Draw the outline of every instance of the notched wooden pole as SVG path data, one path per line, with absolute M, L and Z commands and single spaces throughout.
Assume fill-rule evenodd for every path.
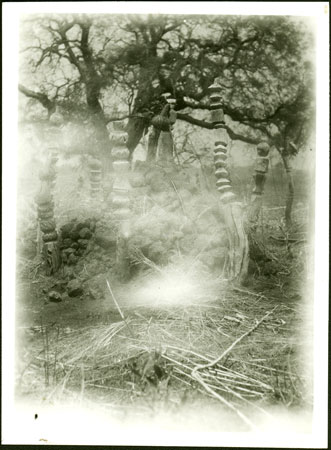
M 130 236 L 130 231 L 131 205 L 130 194 L 131 186 L 129 180 L 130 161 L 129 163 L 130 152 L 127 147 L 127 142 L 128 136 L 126 132 L 122 130 L 116 130 L 111 138 L 113 145 L 112 155 L 114 175 L 113 191 L 111 198 L 114 216 L 119 225 L 116 254 L 116 267 L 119 278 L 124 281 L 128 279 L 130 275 L 130 263 L 128 257 L 128 240 Z
M 152 130 L 150 132 L 148 142 L 148 148 L 147 161 L 151 162 L 157 159 L 161 161 L 166 161 L 170 162 L 173 161 L 173 156 L 174 146 L 172 134 L 172 129 L 177 117 L 174 107 L 176 102 L 175 98 L 172 98 L 170 93 L 163 94 L 166 104 L 163 108 L 160 114 L 154 117 L 151 122 L 152 126 Z
M 285 212 L 285 223 L 287 228 L 290 228 L 292 224 L 292 210 L 294 199 L 294 182 L 292 172 L 292 156 L 295 155 L 298 151 L 296 147 L 293 143 L 289 143 L 288 148 L 282 152 L 282 158 L 287 177 L 288 188 L 287 192 Z
M 253 189 L 251 200 L 250 211 L 248 216 L 250 228 L 256 228 L 262 206 L 262 202 L 264 190 L 264 186 L 266 181 L 266 175 L 268 171 L 269 165 L 269 156 L 270 148 L 267 142 L 262 142 L 257 145 L 257 155 L 255 169 L 255 173 L 253 177 L 255 182 L 255 185 Z
M 167 115 L 166 117 L 167 121 L 167 125 L 166 129 L 162 130 L 159 137 L 157 156 L 158 160 L 166 162 L 173 162 L 174 158 L 174 143 L 172 134 L 172 130 L 174 125 L 176 121 L 177 116 L 174 108 L 176 101 L 173 97 L 172 99 L 169 93 L 165 98 L 168 105 L 169 105 L 169 109 L 167 109 Z
M 58 271 L 61 265 L 60 248 L 59 250 L 58 236 L 54 211 L 54 194 L 56 183 L 56 164 L 58 160 L 59 148 L 62 142 L 61 135 L 61 127 L 63 124 L 63 117 L 57 110 L 50 118 L 50 125 L 47 131 L 47 137 L 51 144 L 47 150 L 47 162 L 41 170 L 39 176 L 41 183 L 41 188 L 35 199 L 37 205 L 38 219 L 38 227 L 42 234 L 42 238 L 37 243 L 38 247 L 37 252 L 41 253 L 46 264 L 46 271 L 49 276 Z
M 54 186 L 55 172 L 51 161 L 48 166 L 40 172 L 40 177 L 42 184 L 41 189 L 36 198 L 39 226 L 42 233 L 42 246 L 41 251 L 47 267 L 47 274 L 50 275 L 56 272 L 60 268 L 61 264 L 60 252 L 58 240 L 58 236 L 54 214 L 54 202 L 52 193 Z
M 100 160 L 95 156 L 90 156 L 88 163 L 89 168 L 90 188 L 90 197 L 94 207 L 95 203 L 101 200 L 102 188 L 102 169 L 101 171 L 102 164 Z
M 228 247 L 227 263 L 225 269 L 225 276 L 230 280 L 239 282 L 243 281 L 247 274 L 248 264 L 249 259 L 248 254 L 248 241 L 243 220 L 243 209 L 242 204 L 238 200 L 232 189 L 227 164 L 227 137 L 225 136 L 215 141 L 214 158 L 216 182 L 217 189 L 220 195 L 219 208 L 221 219 L 225 227 L 228 239 Z M 210 98 L 210 107 L 212 111 L 212 115 L 211 119 L 216 129 L 221 128 L 224 122 L 223 111 L 221 107 L 221 87 L 215 83 L 208 88 L 211 93 Z M 219 133 L 224 135 L 224 131 Z

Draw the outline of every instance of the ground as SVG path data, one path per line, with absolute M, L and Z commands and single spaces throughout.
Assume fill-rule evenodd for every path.
M 283 228 L 280 195 L 270 195 L 270 184 L 256 237 L 263 255 L 252 255 L 248 278 L 240 287 L 223 279 L 221 272 L 223 243 L 216 219 L 199 217 L 209 199 L 190 187 L 190 179 L 183 184 L 172 174 L 177 190 L 164 196 L 159 176 L 148 178 L 149 191 L 136 175 L 133 181 L 137 194 L 133 201 L 137 216 L 129 249 L 131 273 L 128 280 L 121 280 L 116 265 L 116 229 L 106 208 L 90 208 L 70 209 L 68 187 L 72 181 L 65 169 L 59 169 L 56 210 L 61 238 L 61 251 L 65 261 L 59 272 L 50 276 L 45 273 L 41 259 L 35 252 L 36 224 L 32 220 L 18 236 L 16 323 L 16 400 L 32 409 L 63 407 L 68 404 L 97 411 L 122 422 L 161 422 L 173 429 L 190 428 L 213 431 L 246 430 L 278 426 L 309 431 L 312 406 L 312 379 L 309 355 L 311 340 L 311 305 L 307 303 L 310 245 L 307 231 L 308 213 L 307 195 L 300 188 L 306 184 L 302 174 L 297 175 L 299 188 L 294 209 L 294 223 L 289 233 Z M 83 185 L 79 194 L 84 201 L 89 196 Z M 68 194 L 59 196 L 61 189 Z

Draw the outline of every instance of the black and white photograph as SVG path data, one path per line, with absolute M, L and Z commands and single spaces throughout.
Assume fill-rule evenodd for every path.
M 329 177 L 329 3 L 323 2 L 3 2 L 3 13 L 2 344 L 2 444 L 118 445 L 315 448 L 327 448 Z

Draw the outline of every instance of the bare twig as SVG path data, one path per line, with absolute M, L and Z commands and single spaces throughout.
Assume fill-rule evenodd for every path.
M 115 297 L 109 283 L 108 279 L 106 279 L 107 286 L 109 290 L 115 304 L 115 305 L 119 312 L 121 317 L 125 323 L 129 330 L 131 335 L 133 336 L 133 333 L 131 328 L 126 320 L 126 319 L 123 314 Z
M 121 317 L 123 320 L 124 322 L 125 320 L 125 318 L 123 314 L 115 297 L 113 293 L 108 280 L 106 278 L 106 282 L 111 295 L 115 304 L 115 305 L 119 312 Z
M 181 206 L 181 208 L 185 216 L 187 216 L 183 203 L 182 197 L 180 195 L 177 189 L 175 184 L 171 178 L 170 181 L 175 192 L 180 202 Z
M 194 374 L 197 370 L 199 370 L 215 366 L 217 364 L 228 354 L 232 351 L 235 346 L 246 337 L 258 328 L 261 324 L 268 316 L 272 314 L 277 307 L 276 307 L 272 309 L 274 310 L 268 312 L 251 328 L 237 339 L 218 357 L 214 360 L 209 363 L 204 365 L 200 365 L 196 366 L 193 370 Z
M 255 330 L 256 330 L 261 323 L 276 309 L 276 307 L 271 311 L 266 314 L 251 328 L 237 339 L 218 357 L 212 361 L 206 364 L 201 365 L 197 365 L 191 372 L 191 376 L 202 385 L 205 389 L 207 391 L 237 414 L 243 421 L 253 429 L 258 429 L 240 410 L 238 410 L 235 406 L 229 402 L 219 394 L 212 389 L 201 377 L 201 375 L 197 372 L 200 370 L 212 367 L 219 363 L 227 355 L 231 352 L 236 345 Z

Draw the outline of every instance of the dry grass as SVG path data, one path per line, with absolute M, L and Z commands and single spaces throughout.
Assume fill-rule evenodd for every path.
M 26 336 L 33 334 L 33 356 L 29 350 L 29 360 L 22 361 L 17 391 L 19 396 L 29 393 L 42 394 L 47 402 L 55 402 L 75 396 L 81 401 L 90 401 L 101 406 L 110 405 L 114 408 L 138 411 L 142 408 L 152 413 L 160 409 L 174 411 L 186 402 L 188 397 L 192 400 L 208 398 L 212 401 L 221 401 L 224 407 L 238 415 L 251 429 L 255 426 L 243 412 L 250 408 L 268 416 L 268 406 L 279 403 L 288 407 L 308 405 L 312 402 L 308 388 L 309 381 L 303 374 L 302 362 L 305 356 L 297 339 L 296 329 L 300 326 L 300 312 L 277 301 L 277 307 L 272 306 L 273 300 L 250 291 L 228 287 L 217 301 L 201 304 L 163 306 L 162 308 L 121 306 L 125 320 L 113 323 L 85 328 L 67 329 L 44 327 L 20 331 Z M 194 375 L 199 371 L 199 379 Z
M 302 305 L 290 299 L 290 292 L 284 281 L 290 270 L 299 285 L 303 273 L 295 272 L 298 261 L 305 261 L 307 253 L 303 244 L 290 243 L 280 227 L 279 212 L 271 209 L 262 217 L 259 232 L 260 241 L 280 272 L 269 276 L 269 288 L 262 275 L 256 275 L 249 287 L 235 287 L 222 283 L 221 279 L 202 270 L 199 264 L 199 256 L 187 260 L 179 253 L 176 263 L 163 268 L 153 263 L 138 250 L 134 255 L 140 265 L 146 266 L 148 270 L 118 291 L 113 290 L 125 320 L 81 328 L 78 323 L 74 328 L 44 325 L 19 329 L 17 368 L 17 397 L 36 398 L 52 404 L 63 401 L 86 402 L 117 411 L 127 410 L 153 414 L 159 409 L 175 412 L 186 404 L 194 404 L 198 413 L 200 404 L 205 401 L 212 402 L 238 416 L 245 426 L 252 428 L 257 424 L 249 420 L 249 411 L 255 411 L 268 416 L 269 406 L 277 404 L 290 408 L 312 405 L 310 373 L 305 373 L 305 364 L 308 357 L 300 330 L 306 330 Z M 90 204 L 82 206 L 82 199 L 87 198 L 88 186 L 83 192 L 82 198 L 78 199 L 73 195 L 75 189 L 65 191 L 64 184 L 59 183 L 61 201 L 56 206 L 60 225 L 83 212 L 89 214 Z M 34 277 L 39 263 L 23 260 L 19 263 Z M 305 223 L 305 211 L 301 210 L 295 217 L 298 223 Z M 115 317 L 118 310 L 110 295 L 109 302 L 113 307 Z M 295 239 L 302 239 L 305 232 L 298 230 Z M 186 286 L 179 285 L 178 280 L 187 280 Z M 73 210 L 73 198 L 79 207 Z M 279 240 L 269 240 L 270 233 Z M 163 288 L 171 284 L 171 289 L 165 292 Z M 290 247 L 293 259 L 288 259 Z M 195 376 L 199 367 L 199 379 Z

